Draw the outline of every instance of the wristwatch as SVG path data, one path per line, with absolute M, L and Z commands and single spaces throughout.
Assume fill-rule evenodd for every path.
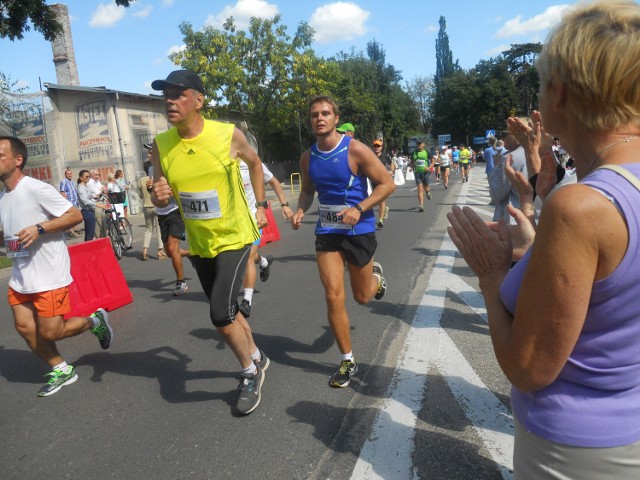
M 39 224 L 36 225 L 39 236 L 41 236 L 45 234 L 46 232 L 44 228 Z
M 360 213 L 363 213 L 363 208 L 359 205 L 361 204 L 357 204 L 353 207 Z
M 289 207 L 289 202 L 287 201 L 288 202 L 281 203 L 281 207 Z
M 268 203 L 265 199 L 265 201 L 260 201 L 255 203 L 255 208 L 263 207 L 263 208 L 267 209 L 268 207 Z

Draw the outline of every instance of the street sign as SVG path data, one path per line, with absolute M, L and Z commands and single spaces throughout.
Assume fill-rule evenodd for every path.
M 443 135 L 438 135 L 438 145 L 441 146 L 445 145 L 446 142 L 450 142 L 451 140 L 451 134 L 445 134 Z
M 480 144 L 484 144 L 487 142 L 486 138 L 481 136 L 476 136 L 478 137 L 473 137 L 473 143 L 476 145 Z
M 486 133 L 485 138 L 494 137 L 495 137 L 495 130 L 486 130 Z

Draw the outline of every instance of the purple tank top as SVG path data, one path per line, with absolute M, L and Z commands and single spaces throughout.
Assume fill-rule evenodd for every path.
M 618 268 L 608 277 L 594 283 L 586 319 L 576 345 L 556 380 L 549 386 L 534 392 L 524 392 L 512 386 L 512 406 L 515 417 L 531 432 L 543 438 L 563 444 L 581 447 L 612 447 L 631 444 L 640 440 L 640 269 L 637 264 L 640 245 L 640 192 L 623 177 L 610 170 L 596 170 L 579 182 L 594 187 L 615 200 L 627 223 L 629 234 L 629 246 Z M 513 314 L 523 276 L 530 258 L 530 250 L 513 268 L 502 283 L 500 294 L 505 307 Z M 640 178 L 640 164 L 628 164 L 623 167 Z

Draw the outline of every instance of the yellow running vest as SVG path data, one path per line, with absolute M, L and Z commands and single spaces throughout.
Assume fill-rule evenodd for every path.
M 211 259 L 223 251 L 239 249 L 259 239 L 259 233 L 254 216 L 251 214 L 242 183 L 238 160 L 230 157 L 231 143 L 234 125 L 205 120 L 203 130 L 196 138 L 184 139 L 179 136 L 175 127 L 156 136 L 156 141 L 159 151 L 161 166 L 180 208 L 185 224 L 191 254 Z

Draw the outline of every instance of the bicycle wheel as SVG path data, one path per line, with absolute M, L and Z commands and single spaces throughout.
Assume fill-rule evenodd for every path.
M 124 243 L 124 247 L 127 251 L 132 248 L 133 240 L 132 226 L 128 219 L 124 218 L 120 218 L 120 224 L 119 229 L 123 239 Z
M 107 221 L 108 231 L 108 235 L 110 239 L 114 253 L 117 259 L 120 259 L 122 256 L 122 237 L 117 228 L 115 224 L 111 221 Z

